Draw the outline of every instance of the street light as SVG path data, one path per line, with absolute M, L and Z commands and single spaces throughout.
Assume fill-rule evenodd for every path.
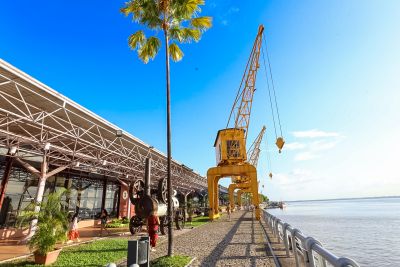
M 48 141 L 46 144 L 45 142 L 44 149 L 46 151 L 50 150 L 51 145 Z
M 13 154 L 14 156 L 17 151 L 17 147 L 15 146 L 13 146 L 9 148 L 9 154 L 13 156 Z
M 122 137 L 123 133 L 122 130 L 116 130 L 116 137 Z

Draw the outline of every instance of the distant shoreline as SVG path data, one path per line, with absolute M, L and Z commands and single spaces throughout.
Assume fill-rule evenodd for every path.
M 342 198 L 324 199 L 316 199 L 304 200 L 300 200 L 284 201 L 285 203 L 302 202 L 315 202 L 328 201 L 345 200 L 349 200 L 366 199 L 376 199 L 393 198 L 400 198 L 400 196 L 380 196 L 376 197 L 362 197 L 346 198 Z

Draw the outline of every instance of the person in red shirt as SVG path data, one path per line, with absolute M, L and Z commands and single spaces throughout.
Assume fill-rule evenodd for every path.
M 158 211 L 154 210 L 147 219 L 147 228 L 150 239 L 151 251 L 155 251 L 154 246 L 155 248 L 157 240 L 158 236 L 157 233 L 160 222 L 158 215 L 157 217 L 157 212 Z

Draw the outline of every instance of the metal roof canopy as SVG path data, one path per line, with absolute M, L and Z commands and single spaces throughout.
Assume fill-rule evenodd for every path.
M 61 166 L 70 165 L 71 169 L 101 174 L 128 182 L 144 177 L 144 160 L 149 156 L 152 160 L 152 185 L 156 184 L 158 180 L 166 177 L 167 167 L 167 159 L 166 155 L 128 133 L 117 134 L 121 129 L 52 89 L 1 59 L 0 60 L 0 147 L 9 148 L 13 146 L 18 146 L 18 157 L 27 159 L 43 155 L 45 145 L 50 146 L 48 153 L 50 166 Z M 193 190 L 206 190 L 208 180 L 174 159 L 171 165 L 173 187 L 179 191 L 186 192 Z

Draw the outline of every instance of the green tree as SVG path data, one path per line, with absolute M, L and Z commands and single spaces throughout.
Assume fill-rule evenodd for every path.
M 171 118 L 170 95 L 170 58 L 174 61 L 180 61 L 184 54 L 177 44 L 184 43 L 199 42 L 203 32 L 212 26 L 212 21 L 211 17 L 199 16 L 201 10 L 200 6 L 205 4 L 205 0 L 132 0 L 125 3 L 125 6 L 120 11 L 127 16 L 132 15 L 133 21 L 143 26 L 145 30 L 155 32 L 155 36 L 147 37 L 145 31 L 140 29 L 128 37 L 128 43 L 132 50 L 136 50 L 140 59 L 145 63 L 148 63 L 149 59 L 154 59 L 160 48 L 162 42 L 157 34 L 162 32 L 164 36 L 166 64 L 166 89 L 167 111 L 167 176 L 168 198 L 168 243 L 168 256 L 173 255 L 173 243 L 172 224 L 173 220 L 172 203 L 171 168 Z

